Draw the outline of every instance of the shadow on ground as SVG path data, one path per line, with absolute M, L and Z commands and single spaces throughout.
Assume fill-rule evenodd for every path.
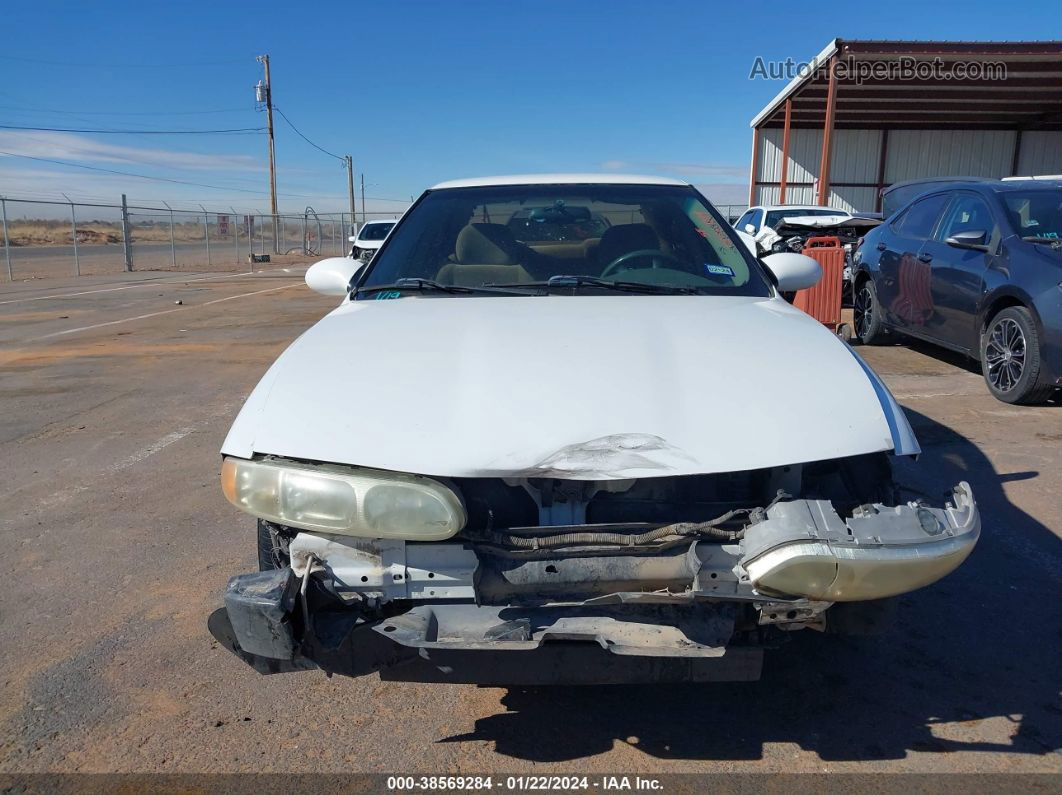
M 512 689 L 501 699 L 507 711 L 479 720 L 471 733 L 445 738 L 442 742 L 491 741 L 502 755 L 537 761 L 567 761 L 608 752 L 616 742 L 629 742 L 650 756 L 671 759 L 760 760 L 765 743 L 793 743 L 825 760 L 882 760 L 903 758 L 910 752 L 980 751 L 1044 756 L 1062 747 L 1062 711 L 1058 699 L 1058 675 L 1062 668 L 1062 601 L 1058 600 L 1062 544 L 1049 529 L 1009 502 L 1000 483 L 1039 477 L 1037 472 L 997 472 L 976 445 L 944 425 L 909 410 L 908 415 L 924 444 L 921 461 L 898 466 L 898 479 L 918 492 L 939 496 L 960 480 L 971 482 L 985 525 L 980 543 L 964 565 L 940 583 L 902 598 L 897 622 L 888 635 L 850 640 L 807 631 L 796 633 L 789 645 L 768 654 L 762 682 L 743 684 Z

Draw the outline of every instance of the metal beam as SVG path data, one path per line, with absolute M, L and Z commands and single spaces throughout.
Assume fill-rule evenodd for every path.
M 792 108 L 792 98 L 787 98 L 785 104 L 785 114 L 782 151 L 781 160 L 781 169 L 779 197 L 778 202 L 781 206 L 785 204 L 788 173 L 790 136 Z
M 819 186 L 817 204 L 821 206 L 827 206 L 829 193 L 829 182 L 832 151 L 832 144 L 837 87 L 836 74 L 836 55 L 830 61 L 828 66 L 829 78 L 825 117 L 823 127 L 823 134 L 819 173 Z
M 875 212 L 880 212 L 881 208 L 882 198 L 881 194 L 885 184 L 885 175 L 888 147 L 888 139 L 889 129 L 881 130 L 879 154 L 879 160 L 877 178 L 877 189 L 875 197 Z
M 756 204 L 756 187 L 758 178 L 759 162 L 760 136 L 760 127 L 753 128 L 752 159 L 750 178 L 749 199 L 749 205 L 752 206 Z

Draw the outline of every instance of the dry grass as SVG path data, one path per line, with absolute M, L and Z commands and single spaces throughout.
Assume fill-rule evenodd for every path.
M 72 246 L 72 231 L 70 222 L 63 220 L 8 220 L 8 236 L 11 247 L 50 246 Z M 121 224 L 117 222 L 93 221 L 79 222 L 77 226 L 78 245 L 122 245 Z M 147 242 L 168 243 L 170 239 L 170 227 L 168 222 L 134 222 L 130 223 L 133 242 Z M 178 222 L 173 226 L 173 239 L 178 242 L 200 242 L 204 240 L 204 231 L 201 221 Z M 217 225 L 211 224 L 210 235 L 212 240 L 232 240 L 232 229 L 236 227 L 241 241 L 246 240 L 246 228 L 241 224 L 230 224 L 228 234 L 220 235 Z M 288 223 L 287 228 L 288 239 L 301 239 L 302 227 Z M 261 229 L 255 228 L 256 239 L 261 233 Z

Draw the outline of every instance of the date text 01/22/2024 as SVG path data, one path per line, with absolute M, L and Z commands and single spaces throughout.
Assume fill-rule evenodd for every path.
M 586 790 L 617 791 L 637 790 L 644 791 L 660 791 L 663 784 L 657 779 L 638 776 L 608 775 L 595 778 L 584 776 L 533 776 L 509 776 L 495 779 L 491 776 L 392 776 L 387 778 L 387 789 L 395 792 L 414 791 L 476 791 L 497 789 L 501 790 L 520 791 Z

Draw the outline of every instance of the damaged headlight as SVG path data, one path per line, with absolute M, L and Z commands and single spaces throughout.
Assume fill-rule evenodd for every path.
M 430 541 L 450 538 L 465 524 L 465 512 L 457 495 L 443 484 L 423 476 L 333 465 L 317 465 L 279 460 L 248 460 L 226 456 L 222 468 L 222 489 L 227 499 L 240 509 L 254 516 L 281 524 L 317 532 L 368 537 Z

